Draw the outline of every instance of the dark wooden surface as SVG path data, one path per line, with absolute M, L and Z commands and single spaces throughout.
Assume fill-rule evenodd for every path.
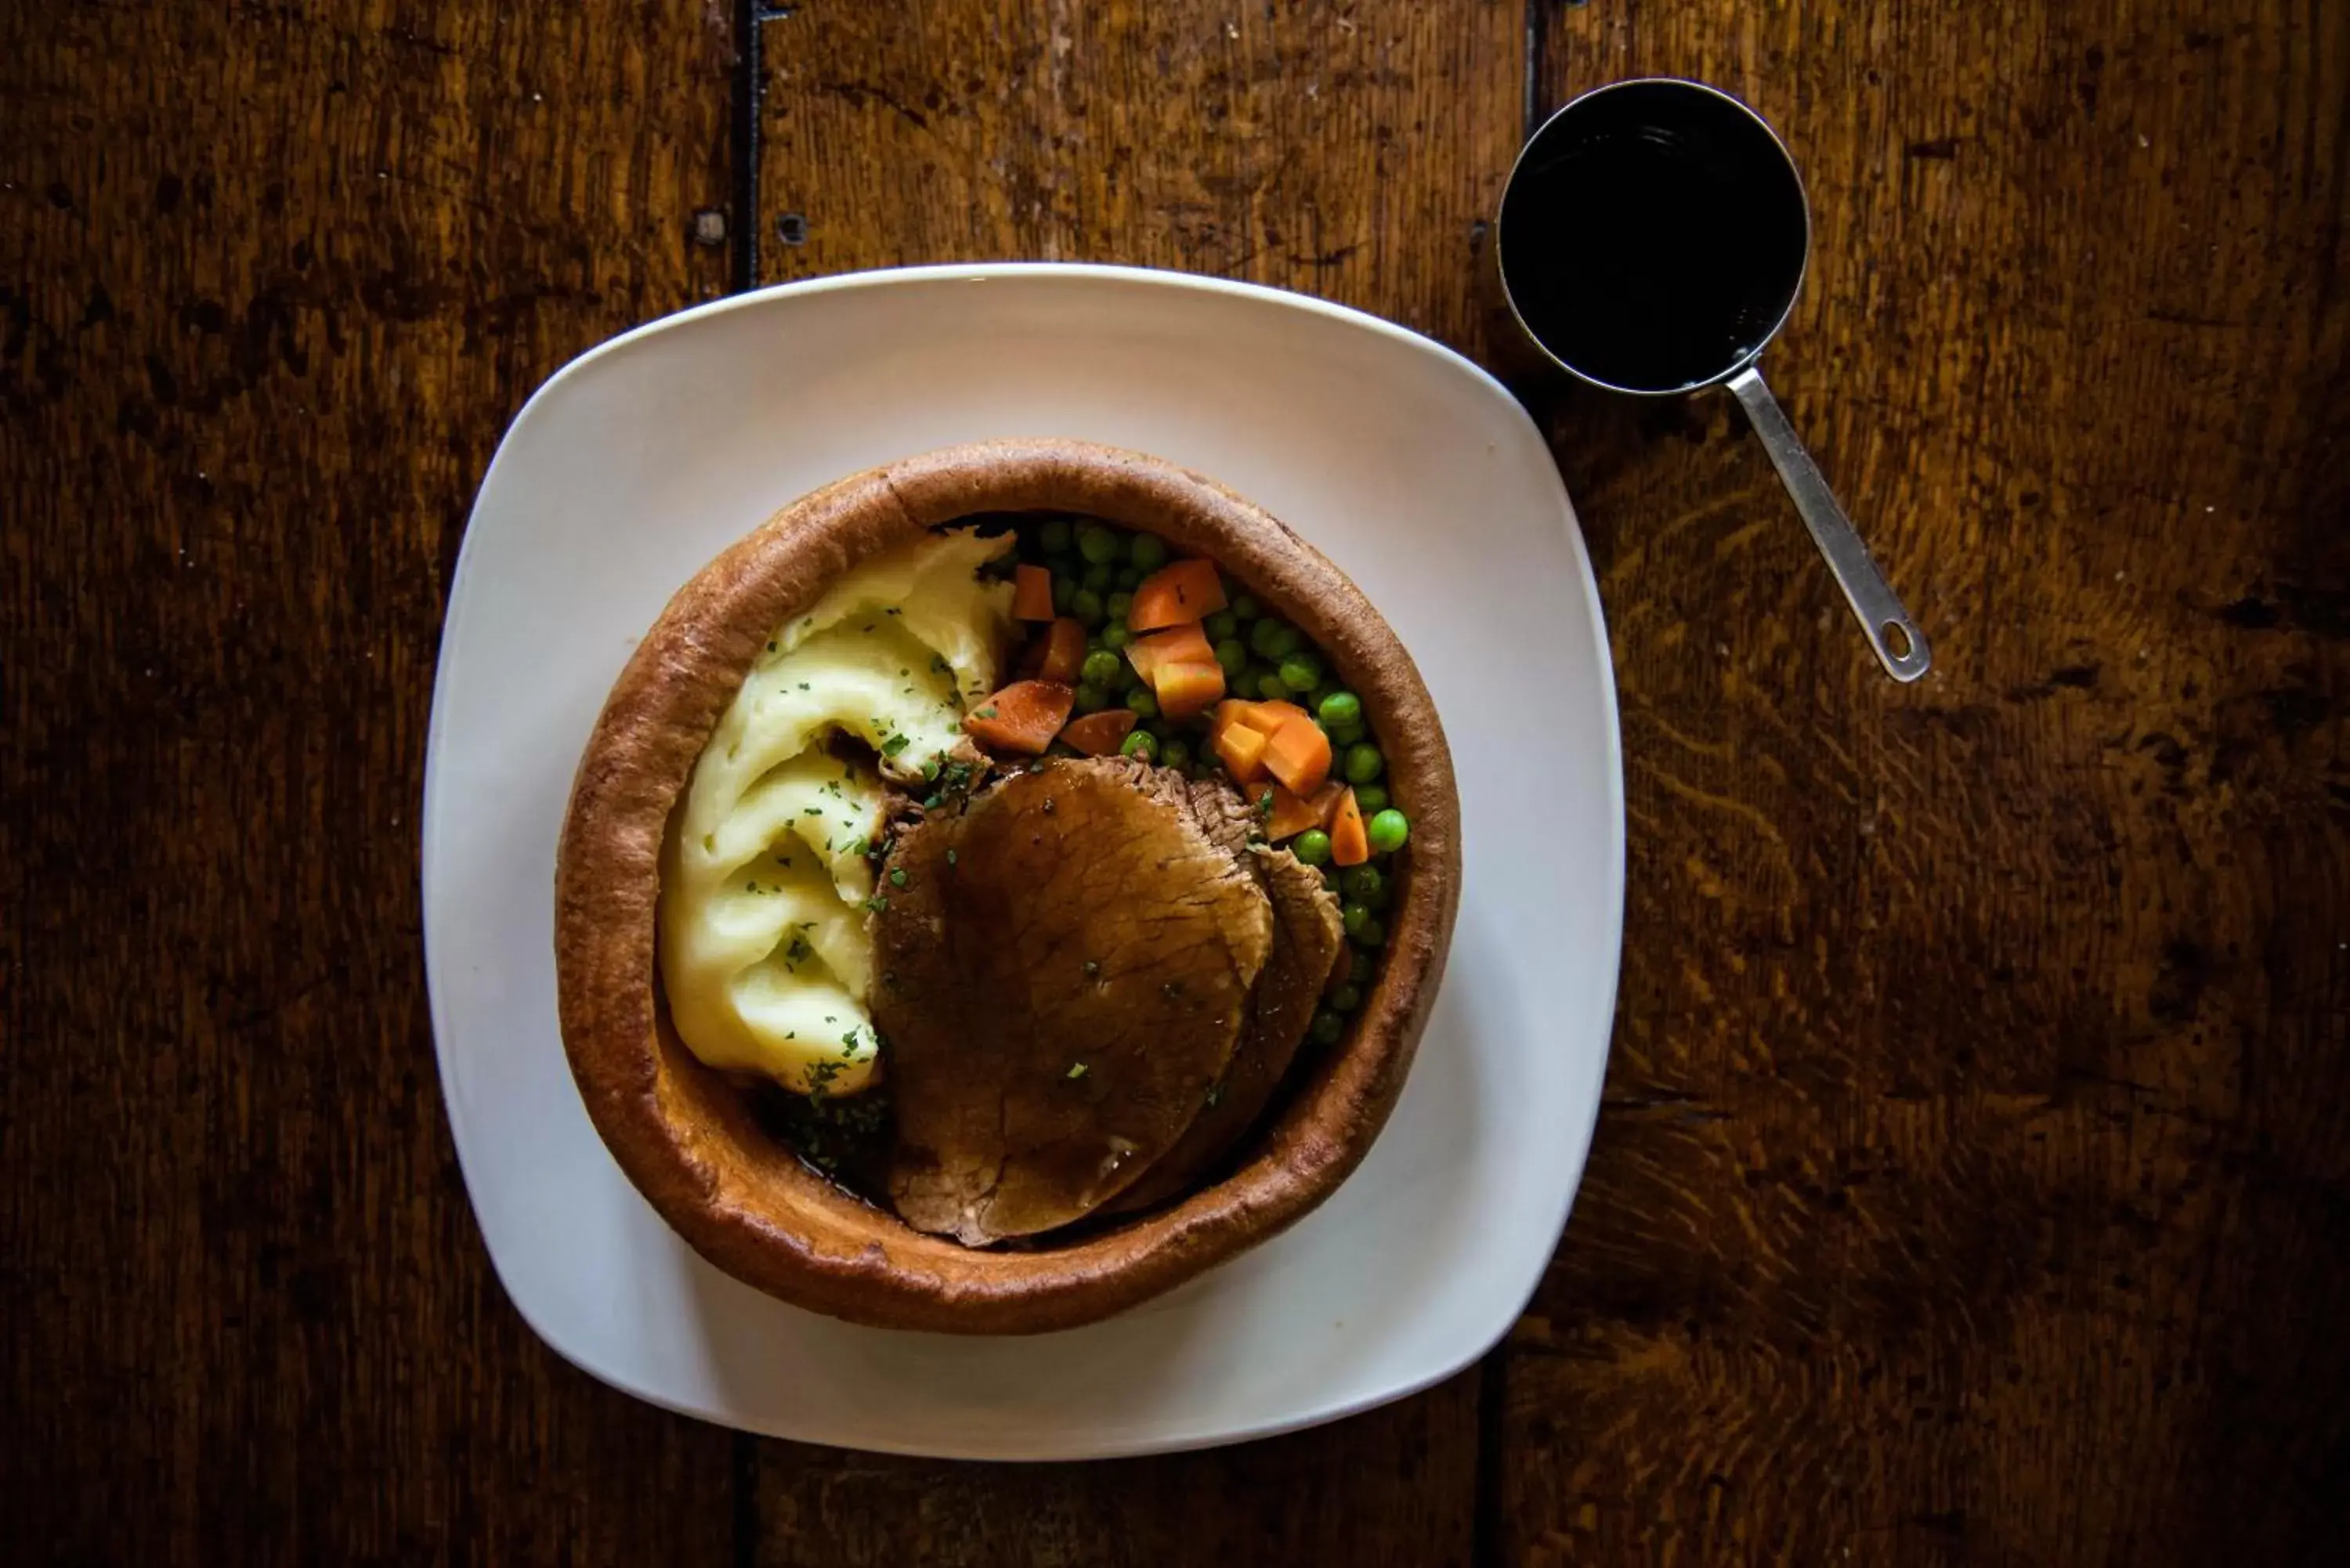
M 0 1561 L 37 1563 L 1538 1563 L 2303 1564 L 2338 1557 L 2350 1452 L 2350 13 L 2298 0 L 1769 5 L 1726 0 L 1212 5 L 1191 0 L 806 0 L 794 8 L 436 0 L 95 5 L 0 6 Z M 1610 78 L 1695 73 L 1744 95 L 1780 126 L 1810 182 L 1817 243 L 1807 294 L 1768 369 L 1937 649 L 1936 673 L 1905 691 L 1877 674 L 1751 438 L 1723 399 L 1640 405 L 1533 387 L 1600 566 L 1624 701 L 1631 880 L 1616 1054 L 1590 1171 L 1551 1271 L 1513 1334 L 1480 1367 L 1422 1397 L 1324 1430 L 1206 1456 L 1017 1470 L 871 1458 L 739 1438 L 638 1406 L 559 1363 L 513 1314 L 480 1249 L 439 1106 L 420 971 L 413 831 L 438 618 L 470 494 L 504 422 L 545 374 L 611 331 L 734 286 L 860 266 L 1008 255 L 1144 262 L 1268 281 L 1359 305 L 1483 354 L 1471 268 L 1525 117 Z

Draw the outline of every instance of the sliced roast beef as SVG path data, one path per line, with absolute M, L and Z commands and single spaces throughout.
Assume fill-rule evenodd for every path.
M 1275 919 L 1272 953 L 1253 991 L 1247 1022 L 1231 1063 L 1199 1115 L 1172 1148 L 1108 1206 L 1120 1213 L 1149 1207 L 1182 1194 L 1227 1154 L 1263 1114 L 1292 1064 L 1344 947 L 1339 905 L 1315 871 L 1282 848 L 1254 840 L 1261 814 L 1221 782 L 1204 779 L 1191 785 L 1194 813 L 1214 838 L 1251 870 L 1269 898 Z
M 1006 778 L 961 811 L 907 828 L 892 851 L 877 915 L 873 1013 L 886 1037 L 898 1116 L 889 1188 L 907 1223 L 974 1245 L 1043 1232 L 1096 1211 L 1132 1184 L 1180 1139 L 1227 1071 L 1253 1014 L 1250 996 L 1275 945 L 1274 904 L 1253 868 L 1205 829 L 1180 777 L 1117 758 L 1055 763 Z

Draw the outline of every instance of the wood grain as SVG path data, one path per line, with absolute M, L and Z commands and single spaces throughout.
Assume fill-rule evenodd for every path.
M 1379 313 L 1461 347 L 1473 347 L 1481 323 L 1462 286 L 1519 140 L 1523 80 L 1523 11 L 1517 0 L 1243 5 L 1141 0 L 809 0 L 763 28 L 765 91 L 760 190 L 763 256 L 773 281 L 883 265 L 994 259 L 1114 262 L 1175 268 L 1299 289 Z
M 1632 877 L 1616 1060 L 1594 1161 L 1550 1278 L 1504 1355 L 1498 1556 L 1513 1563 L 2294 1563 L 2334 1554 L 2350 1449 L 2342 1248 L 2350 1198 L 2350 763 L 2344 724 L 2350 607 L 2344 219 L 2350 199 L 2350 18 L 2294 5 L 1773 6 L 1621 3 L 1544 10 L 1544 99 L 1629 74 L 1693 74 L 1737 91 L 1776 122 L 1806 171 L 1816 244 L 1804 304 L 1765 367 L 1938 650 L 1935 674 L 1911 690 L 1881 678 L 1729 400 L 1653 406 L 1562 395 L 1549 408 L 1557 449 L 1598 556 L 1623 688 Z
M 936 1568 L 1052 1563 L 1114 1568 L 1191 1564 L 1322 1563 L 1466 1568 L 1471 1561 L 1477 1477 L 1477 1378 L 1470 1372 L 1415 1398 L 1318 1430 L 1236 1448 L 1144 1460 L 1035 1466 L 958 1465 L 764 1443 L 758 1456 L 756 1562 L 783 1568 L 919 1563 Z
M 731 1440 L 596 1386 L 538 1344 L 497 1288 L 463 1194 L 436 1087 L 421 975 L 415 816 L 441 605 L 469 500 L 504 423 L 541 378 L 610 332 L 723 287 L 724 254 L 688 241 L 693 212 L 724 200 L 729 36 L 693 10 L 642 3 L 518 11 L 482 1 L 0 6 L 0 800 L 5 1047 L 0 1054 L 0 1247 L 9 1289 L 0 1438 L 0 1560 L 15 1563 L 732 1562 Z

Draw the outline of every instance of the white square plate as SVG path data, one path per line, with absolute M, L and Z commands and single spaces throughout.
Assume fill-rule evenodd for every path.
M 1428 1386 L 1479 1357 L 1509 1326 L 1538 1280 L 1566 1217 L 1596 1113 L 1614 1009 L 1624 881 L 1621 768 L 1613 679 L 1594 578 L 1558 472 L 1534 426 L 1501 386 L 1460 356 L 1386 322 L 1298 296 L 1177 274 L 1009 264 L 858 275 L 779 287 L 687 311 L 612 339 L 552 377 L 515 420 L 483 483 L 456 572 L 439 664 L 425 787 L 421 865 L 428 974 L 442 1076 L 464 1178 L 496 1272 L 524 1318 L 559 1353 L 611 1385 L 667 1407 L 747 1429 L 842 1447 L 954 1457 L 1042 1459 L 1135 1454 L 1238 1440 L 1335 1418 Z M 1286 521 L 1355 577 L 1415 655 L 1449 731 L 1462 794 L 1466 886 L 1448 974 L 1401 1104 L 1367 1161 L 1326 1205 L 1277 1240 L 1141 1310 L 1097 1326 L 1036 1339 L 974 1340 L 856 1328 L 781 1304 L 716 1272 L 677 1239 L 610 1161 L 576 1094 L 557 1031 L 551 934 L 555 847 L 575 763 L 612 680 L 672 591 L 724 546 L 798 495 L 862 468 L 962 441 L 1023 434 L 1075 437 L 1144 450 L 1211 474 Z

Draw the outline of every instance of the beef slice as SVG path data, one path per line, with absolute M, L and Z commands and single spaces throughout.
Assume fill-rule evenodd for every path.
M 960 814 L 928 819 L 901 832 L 880 888 L 871 1010 L 885 1036 L 898 1112 L 889 1190 L 907 1223 L 974 1246 L 1045 1232 L 1094 1212 L 1130 1185 L 1178 1142 L 1225 1074 L 1250 1018 L 1250 995 L 1274 946 L 1274 904 L 1246 861 L 1203 829 L 1180 777 L 1118 758 L 1052 763 L 1012 776 L 973 798 Z
M 1116 1212 L 1139 1210 L 1182 1194 L 1227 1155 L 1263 1115 L 1295 1057 L 1344 949 L 1339 901 L 1316 872 L 1280 847 L 1254 840 L 1259 813 L 1227 786 L 1212 778 L 1191 784 L 1191 810 L 1211 836 L 1246 867 L 1268 896 L 1274 918 L 1273 948 L 1252 992 L 1247 1018 L 1232 1060 L 1196 1119 L 1167 1154 L 1108 1205 Z

